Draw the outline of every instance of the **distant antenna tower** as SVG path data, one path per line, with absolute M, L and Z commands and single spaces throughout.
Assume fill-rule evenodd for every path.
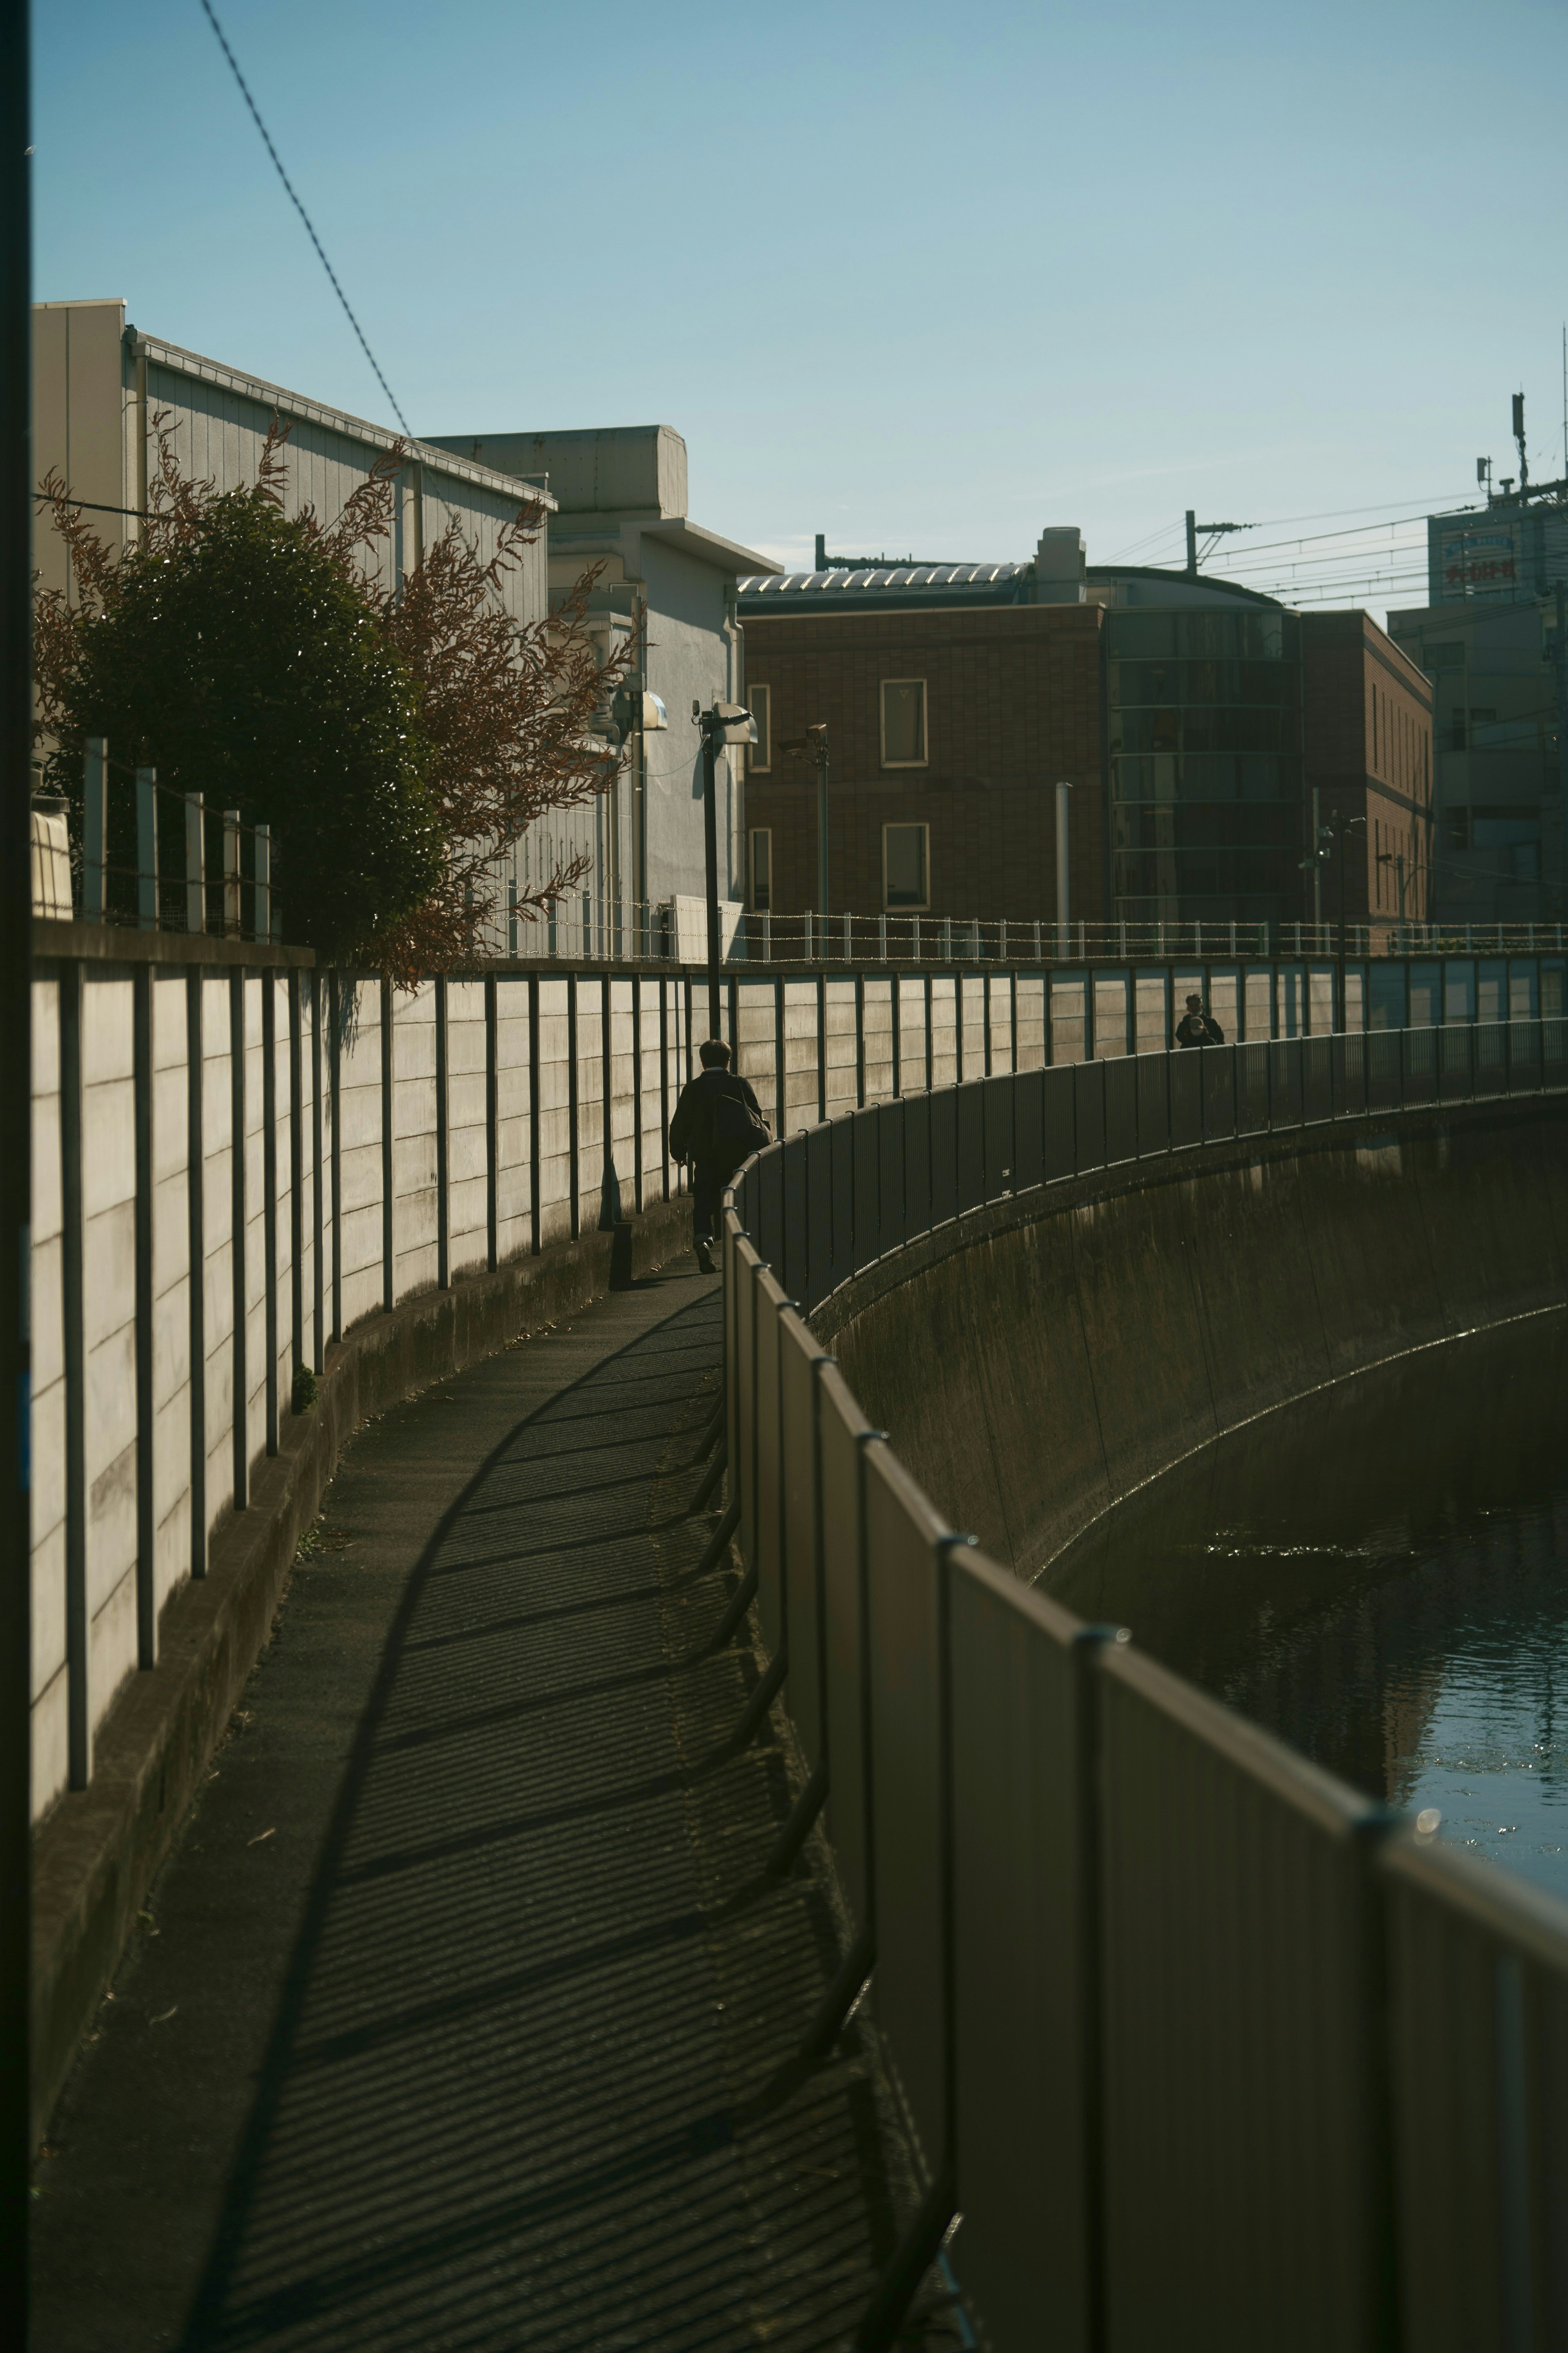
M 1528 496 L 1529 487 L 1528 464 L 1525 438 L 1524 395 L 1521 390 L 1512 396 L 1512 428 L 1520 456 L 1520 493 L 1521 501 Z

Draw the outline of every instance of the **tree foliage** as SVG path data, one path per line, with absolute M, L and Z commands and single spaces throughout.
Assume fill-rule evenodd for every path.
M 43 485 L 70 558 L 75 593 L 41 592 L 36 615 L 39 719 L 51 779 L 76 799 L 85 739 L 103 735 L 119 761 L 156 766 L 162 786 L 272 827 L 273 874 L 289 938 L 332 959 L 376 965 L 402 982 L 475 960 L 497 913 L 498 867 L 538 818 L 603 791 L 616 771 L 588 727 L 616 677 L 601 670 L 583 623 L 591 578 L 550 619 L 521 625 L 505 611 L 501 593 L 543 520 L 538 506 L 522 506 L 483 563 L 453 520 L 398 586 L 387 586 L 366 561 L 389 535 L 406 448 L 388 449 L 329 526 L 310 512 L 283 513 L 283 427 L 274 419 L 253 486 L 223 493 L 181 472 L 166 417 L 158 417 L 149 512 L 140 536 L 118 555 L 107 548 L 56 476 Z M 114 796 L 110 866 L 127 877 L 136 860 L 130 794 Z M 569 890 L 584 869 L 577 860 L 519 894 L 524 913 Z M 164 802 L 174 845 L 181 811 Z

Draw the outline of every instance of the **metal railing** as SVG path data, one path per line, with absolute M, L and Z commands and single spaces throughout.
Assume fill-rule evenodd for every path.
M 1563 923 L 1479 924 L 1384 921 L 1344 926 L 1307 922 L 1194 921 L 1163 923 L 973 918 L 927 913 L 787 913 L 745 909 L 736 926 L 730 959 L 763 963 L 1050 964 L 1299 960 L 1445 955 L 1529 955 L 1563 952 L 1568 931 Z
M 927 2195 L 860 2327 L 860 2353 L 891 2344 L 910 2299 L 960 2212 L 954 2263 L 998 2353 L 1046 2342 L 1066 2353 L 1405 2348 L 1407 2353 L 1543 2353 L 1568 2341 L 1568 2278 L 1560 2259 L 1568 2145 L 1568 1915 L 1552 1898 L 1434 1842 L 1138 1652 L 1121 1630 L 1085 1625 L 955 1535 L 868 1419 L 804 1317 L 871 1264 L 984 1205 L 1215 1142 L 1423 1107 L 1568 1092 L 1568 1021 L 1555 1020 L 1276 1041 L 1008 1074 L 858 1110 L 768 1148 L 739 1172 L 724 1208 L 728 1513 L 771 1657 L 760 1701 L 784 1686 L 808 1775 L 780 1854 L 794 1852 L 823 1803 L 854 1935 L 804 2050 L 827 2050 L 873 1968 L 878 2018 L 926 2165 Z

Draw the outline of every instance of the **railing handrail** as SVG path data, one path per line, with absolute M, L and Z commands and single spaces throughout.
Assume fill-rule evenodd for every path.
M 1421 2197 L 1420 2167 L 1475 2167 L 1473 2149 L 1429 2141 L 1419 2126 L 1422 2067 L 1384 2017 L 1384 1947 L 1394 1951 L 1406 2011 L 1468 1953 L 1516 2025 L 1524 2074 L 1546 2011 L 1568 2023 L 1568 1906 L 1442 1850 L 1281 1743 L 968 1549 L 873 1430 L 803 1321 L 861 1271 L 927 1233 L 1002 1198 L 1048 1198 L 1053 1184 L 1244 1136 L 1301 1132 L 1394 1113 L 1568 1093 L 1568 1019 L 1553 1018 L 1265 1041 L 1007 1073 L 848 1112 L 773 1144 L 739 1170 L 725 1201 L 725 1351 L 731 1493 L 763 1630 L 820 1802 L 825 1792 L 857 1939 L 838 1979 L 853 1995 L 875 1958 L 882 2028 L 926 2154 L 930 2191 L 856 2343 L 884 2346 L 955 2211 L 967 2218 L 954 2259 L 1001 2347 L 1045 2327 L 1065 2347 L 1100 2342 L 1087 2315 L 1140 2292 L 1138 2145 L 1181 2146 L 1199 2124 L 1160 2108 L 1160 2084 L 1187 2064 L 1179 2046 L 1132 2084 L 1143 2012 L 1164 2006 L 1130 1936 L 1182 1858 L 1215 1872 L 1210 1959 L 1220 1978 L 1245 1947 L 1264 1974 L 1232 1995 L 1233 2020 L 1172 1953 L 1176 2045 L 1247 2047 L 1228 2094 L 1240 2110 L 1276 2070 L 1281 2109 L 1253 2120 L 1266 2145 L 1194 2152 L 1249 2211 L 1219 2202 L 1217 2274 L 1254 2235 L 1263 2270 L 1242 2342 L 1373 2344 L 1386 2319 L 1387 2280 Z M 1501 2086 L 1491 2178 L 1541 2202 L 1549 2187 L 1519 2088 L 1517 2126 Z M 1321 2211 L 1314 2319 L 1302 2320 L 1289 2245 L 1306 2180 Z M 995 1957 L 1033 1923 L 1043 1947 L 1029 1957 L 1068 2002 L 1067 2024 Z M 1013 2185 L 1043 2180 L 1040 2135 L 1061 2136 L 1057 2195 L 1073 2212 L 1059 2230 L 1037 2196 L 1021 2219 Z M 1267 1910 L 1238 1858 L 1289 1853 L 1293 1902 Z M 1443 2014 L 1453 2040 L 1474 2039 L 1487 2068 L 1507 2038 L 1495 2019 Z M 1052 1900 L 1073 1933 L 1057 1951 L 1035 1882 L 1053 1839 L 1060 1867 Z M 1012 2073 L 1038 2087 L 1051 2070 L 1065 2112 L 1031 2128 Z M 1033 1788 L 1023 1842 L 1008 1828 L 1029 1759 L 1049 1754 L 1056 1776 Z M 1174 2336 L 1198 2318 L 1168 2276 L 1154 2306 Z M 1159 1869 L 1138 1869 L 1142 1822 L 1160 1811 Z M 1227 1850 L 1215 1826 L 1232 1812 L 1254 1831 Z M 1279 2151 L 1311 2115 L 1319 2144 Z

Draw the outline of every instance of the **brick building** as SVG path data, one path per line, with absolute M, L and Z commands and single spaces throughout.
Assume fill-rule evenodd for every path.
M 783 748 L 812 724 L 826 722 L 830 750 L 829 893 L 833 910 L 868 913 L 899 908 L 985 920 L 1047 915 L 1056 906 L 1055 784 L 1073 784 L 1071 908 L 1075 919 L 1100 920 L 1105 903 L 1100 609 L 1089 606 L 826 613 L 745 619 L 747 684 L 761 738 L 750 760 L 745 796 L 751 902 L 791 913 L 817 903 L 817 804 L 816 763 Z
M 1057 909 L 1056 784 L 1072 785 L 1069 908 L 1073 921 L 1288 923 L 1312 915 L 1312 875 L 1306 867 L 1314 785 L 1323 810 L 1368 816 L 1366 871 L 1350 879 L 1349 920 L 1396 913 L 1402 871 L 1407 916 L 1422 913 L 1427 864 L 1419 791 L 1430 792 L 1430 693 L 1422 676 L 1363 614 L 1300 616 L 1236 586 L 1145 568 L 1088 567 L 1077 531 L 1047 531 L 1033 562 L 990 565 L 829 565 L 812 574 L 742 582 L 747 691 L 760 732 L 746 785 L 748 903 L 788 915 L 818 905 L 816 770 L 805 731 L 825 723 L 830 749 L 829 900 L 832 913 L 915 912 L 984 922 L 1050 920 Z M 1337 915 L 1337 867 L 1324 868 L 1324 920 Z
M 1428 678 L 1365 613 L 1352 610 L 1301 617 L 1305 776 L 1309 792 L 1318 792 L 1320 822 L 1327 826 L 1335 816 L 1364 818 L 1364 834 L 1352 838 L 1346 851 L 1344 919 L 1352 924 L 1426 920 L 1431 910 L 1433 867 L 1433 687 Z M 1323 919 L 1337 923 L 1340 913 L 1339 849 L 1334 843 L 1321 871 Z

